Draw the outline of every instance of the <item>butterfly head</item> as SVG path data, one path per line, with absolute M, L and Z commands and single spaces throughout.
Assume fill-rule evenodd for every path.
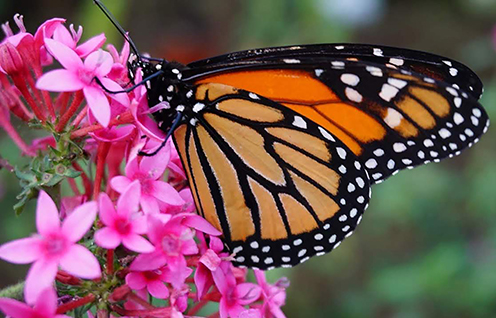
M 158 110 L 153 113 L 161 129 L 165 131 L 169 130 L 176 115 L 184 110 L 185 94 L 182 94 L 185 84 L 181 81 L 182 77 L 182 70 L 186 67 L 180 63 L 163 60 L 157 61 L 145 58 L 138 58 L 131 56 L 128 62 L 128 66 L 130 78 L 136 82 L 137 72 L 140 72 L 141 80 L 147 91 L 148 104 L 150 108 L 157 106 Z

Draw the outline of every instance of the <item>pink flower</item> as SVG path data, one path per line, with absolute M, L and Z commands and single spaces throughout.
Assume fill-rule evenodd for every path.
M 88 55 L 84 63 L 74 51 L 62 43 L 49 39 L 45 39 L 45 44 L 50 53 L 60 62 L 65 69 L 61 69 L 50 71 L 39 78 L 36 84 L 37 89 L 58 92 L 70 92 L 82 90 L 91 111 L 96 120 L 106 128 L 110 122 L 111 110 L 110 105 L 102 87 L 93 79 L 97 78 L 101 82 L 103 86 L 112 91 L 118 91 L 122 90 L 121 86 L 115 82 L 105 77 L 110 72 L 113 62 L 111 55 L 103 50 L 99 50 Z M 129 99 L 126 93 L 120 93 L 118 94 L 108 94 L 113 99 L 125 106 L 129 106 Z
M 36 215 L 36 226 L 39 234 L 32 237 L 16 240 L 0 246 L 0 258 L 13 263 L 21 264 L 34 263 L 29 270 L 24 291 L 26 301 L 31 304 L 35 302 L 39 294 L 45 289 L 51 286 L 55 278 L 59 264 L 62 269 L 75 276 L 88 279 L 95 279 L 101 276 L 100 266 L 94 255 L 83 246 L 76 244 L 91 227 L 96 216 L 97 206 L 95 202 L 88 202 L 75 209 L 61 224 L 58 212 L 54 202 L 45 192 L 41 191 L 38 200 Z
M 284 318 L 286 317 L 280 308 L 282 306 L 285 304 L 286 295 L 285 288 L 289 287 L 289 283 L 286 279 L 282 279 L 273 285 L 267 283 L 264 272 L 259 270 L 254 270 L 255 277 L 258 284 L 262 289 L 262 294 L 264 302 L 263 305 L 262 310 L 267 316 L 271 315 L 276 318 Z
M 173 272 L 184 272 L 186 265 L 185 255 L 193 255 L 198 253 L 198 247 L 194 239 L 194 233 L 191 228 L 204 232 L 210 235 L 220 235 L 220 232 L 198 215 L 188 214 L 180 214 L 172 216 L 167 214 L 155 214 L 148 216 L 148 236 L 150 240 L 155 246 L 155 251 L 151 253 L 138 255 L 138 256 L 131 265 L 131 270 L 137 270 L 141 271 L 148 270 L 154 270 L 168 264 L 168 268 Z M 172 284 L 178 285 L 179 281 Z
M 106 39 L 105 35 L 103 33 L 93 37 L 81 44 L 77 45 L 82 35 L 83 29 L 80 25 L 76 33 L 73 24 L 70 25 L 70 33 L 64 25 L 60 24 L 55 28 L 53 35 L 53 39 L 65 45 L 76 52 L 79 57 L 83 58 L 87 56 L 99 48 L 105 43 Z
M 148 291 L 153 297 L 161 299 L 165 299 L 169 297 L 169 290 L 165 285 L 166 277 L 165 272 L 165 268 L 160 268 L 160 269 L 149 271 L 133 271 L 129 273 L 126 277 L 126 282 L 131 289 L 140 290 L 146 287 Z
M 154 249 L 153 245 L 140 235 L 145 234 L 147 230 L 146 225 L 146 220 L 142 215 L 138 214 L 139 206 L 139 200 L 140 186 L 139 182 L 135 181 L 126 189 L 119 198 L 117 204 L 117 211 L 114 207 L 114 205 L 106 193 L 101 193 L 99 199 L 100 219 L 106 226 L 95 233 L 95 242 L 100 246 L 109 249 L 114 249 L 122 243 L 126 248 L 139 253 L 151 253 Z
M 213 284 L 213 280 L 212 273 L 218 270 L 223 270 L 219 268 L 222 262 L 221 257 L 228 257 L 227 253 L 221 253 L 223 249 L 223 243 L 219 238 L 215 237 L 210 237 L 209 247 L 203 254 L 200 258 L 194 278 L 195 284 L 197 287 L 197 299 L 200 300 L 208 291 Z
M 170 153 L 170 149 L 166 144 L 156 155 L 149 157 L 143 157 L 138 164 L 138 157 L 135 157 L 128 162 L 125 169 L 126 176 L 119 176 L 112 178 L 111 185 L 117 192 L 122 193 L 129 185 L 133 181 L 138 180 L 141 186 L 140 204 L 145 214 L 160 213 L 159 201 L 174 206 L 180 206 L 185 203 L 176 190 L 169 184 L 163 181 L 159 180 L 162 176 L 169 161 Z
M 24 303 L 8 298 L 0 298 L 0 310 L 12 318 L 71 318 L 66 315 L 56 315 L 57 305 L 57 296 L 55 292 L 52 288 L 47 288 L 40 293 L 35 302 L 34 307 L 31 307 Z
M 235 317 L 240 317 L 241 314 L 246 315 L 253 312 L 251 311 L 245 312 L 248 310 L 243 306 L 255 302 L 260 296 L 262 291 L 260 287 L 252 283 L 245 283 L 237 284 L 236 279 L 230 270 L 226 272 L 220 270 L 213 272 L 213 277 L 216 285 L 222 296 L 220 301 L 219 308 L 220 318 Z

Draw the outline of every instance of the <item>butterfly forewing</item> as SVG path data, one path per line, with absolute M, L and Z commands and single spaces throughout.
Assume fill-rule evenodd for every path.
M 256 49 L 231 53 L 195 62 L 188 65 L 191 69 L 190 75 L 195 77 L 201 74 L 251 65 L 271 65 L 282 62 L 295 64 L 304 59 L 318 59 L 327 61 L 327 64 L 334 60 L 346 59 L 375 64 L 386 65 L 390 67 L 414 72 L 430 78 L 452 84 L 476 98 L 480 98 L 483 86 L 477 75 L 465 65 L 448 58 L 420 51 L 376 45 L 354 44 L 318 44 L 314 45 L 288 46 Z M 317 67 L 318 61 L 313 64 Z
M 223 232 L 226 243 L 235 256 L 235 262 L 240 265 L 265 269 L 282 266 L 293 266 L 317 254 L 323 254 L 335 248 L 343 239 L 351 234 L 360 220 L 369 200 L 370 190 L 367 172 L 354 153 L 335 136 L 324 127 L 280 104 L 251 92 L 219 84 L 199 84 L 195 91 L 197 100 L 195 120 L 176 129 L 174 138 L 188 175 L 196 203 L 202 215 Z

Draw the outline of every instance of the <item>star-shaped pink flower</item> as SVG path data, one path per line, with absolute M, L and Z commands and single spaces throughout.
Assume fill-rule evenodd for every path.
M 177 191 L 169 184 L 163 181 L 159 180 L 162 176 L 169 162 L 170 156 L 170 148 L 166 145 L 156 155 L 149 157 L 143 157 L 138 163 L 139 156 L 135 157 L 128 162 L 125 169 L 126 176 L 119 176 L 112 178 L 111 183 L 114 190 L 122 194 L 132 181 L 138 180 L 141 186 L 140 204 L 145 214 L 160 213 L 159 203 L 161 202 L 172 206 L 182 206 L 185 202 Z
M 114 249 L 122 243 L 126 248 L 139 253 L 149 253 L 154 250 L 154 246 L 140 235 L 147 233 L 146 220 L 143 215 L 138 213 L 139 207 L 139 202 L 140 186 L 139 182 L 135 181 L 122 193 L 117 202 L 117 210 L 114 205 L 106 193 L 101 193 L 99 199 L 100 217 L 105 227 L 99 230 L 95 234 L 95 242 L 100 246 L 109 249 Z
M 39 294 L 33 307 L 21 302 L 8 298 L 0 298 L 0 310 L 12 318 L 70 318 L 69 316 L 56 314 L 57 306 L 57 296 L 53 288 L 48 288 Z
M 77 53 L 67 46 L 57 41 L 50 39 L 45 39 L 45 45 L 48 50 L 62 65 L 66 69 L 59 69 L 48 72 L 39 78 L 35 86 L 39 89 L 57 92 L 72 92 L 82 90 L 89 107 L 96 120 L 106 128 L 110 121 L 111 111 L 110 104 L 103 89 L 95 80 L 96 77 L 106 89 L 113 91 L 119 91 L 123 89 L 120 85 L 106 77 L 112 68 L 113 62 L 112 56 L 107 52 L 99 50 L 89 54 L 83 63 Z M 126 107 L 129 106 L 129 99 L 126 93 L 120 93 L 118 94 L 109 94 L 110 97 Z
M 28 273 L 24 290 L 25 300 L 30 304 L 34 303 L 42 291 L 51 286 L 54 280 L 59 266 L 68 273 L 81 278 L 92 279 L 101 277 L 101 270 L 97 259 L 86 247 L 76 244 L 92 226 L 97 213 L 97 206 L 95 202 L 90 202 L 83 204 L 74 210 L 61 224 L 57 207 L 47 193 L 40 191 L 36 212 L 36 226 L 39 233 L 31 237 L 12 241 L 0 246 L 0 258 L 13 263 L 20 264 L 33 263 Z

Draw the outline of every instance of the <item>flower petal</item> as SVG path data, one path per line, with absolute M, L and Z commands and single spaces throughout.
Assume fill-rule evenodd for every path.
M 141 272 L 131 272 L 125 277 L 126 282 L 131 289 L 139 290 L 145 288 L 147 283 L 146 280 Z
M 139 211 L 139 205 L 141 193 L 141 186 L 138 180 L 135 180 L 127 187 L 125 191 L 119 198 L 117 202 L 117 212 L 120 216 L 124 217 L 129 218 L 131 214 Z
M 186 214 L 183 219 L 182 222 L 183 225 L 191 227 L 202 232 L 206 234 L 217 236 L 223 234 L 212 225 L 210 223 L 200 216 L 195 214 Z
M 90 279 L 95 279 L 101 277 L 101 271 L 99 262 L 96 258 L 89 250 L 84 247 L 76 244 L 72 246 L 71 245 L 70 249 L 64 256 L 61 260 L 60 263 L 61 268 L 73 275 L 81 278 Z
M 141 236 L 136 234 L 131 234 L 123 238 L 123 245 L 127 248 L 133 251 L 140 253 L 150 253 L 154 251 L 155 247 L 147 240 Z
M 236 290 L 238 297 L 238 303 L 242 305 L 246 305 L 251 303 L 257 300 L 260 296 L 262 291 L 260 287 L 258 285 L 251 283 L 242 283 L 236 286 Z
M 84 62 L 84 67 L 87 71 L 92 72 L 97 76 L 100 77 L 106 76 L 110 71 L 112 67 L 113 63 L 113 59 L 110 53 L 102 50 L 98 50 L 88 55 Z
M 70 71 L 63 69 L 57 69 L 59 70 L 54 70 L 42 75 L 36 82 L 36 88 L 43 90 L 57 92 L 71 92 L 81 90 L 85 85 L 79 78 L 76 74 Z
M 60 222 L 58 210 L 55 204 L 49 195 L 45 191 L 40 191 L 37 203 L 36 214 L 36 225 L 38 232 L 42 235 L 46 235 L 58 231 L 60 227 Z
M 154 297 L 160 299 L 165 299 L 169 297 L 169 293 L 168 289 L 163 282 L 162 282 L 158 280 L 150 282 L 147 284 L 147 288 L 150 294 Z
M 106 96 L 101 88 L 91 86 L 87 86 L 83 88 L 83 92 L 88 105 L 92 113 L 95 118 L 102 126 L 107 127 L 110 121 L 111 110 L 110 109 L 110 105 Z
M 185 202 L 181 197 L 178 192 L 178 191 L 174 189 L 171 185 L 165 182 L 161 181 L 154 181 L 152 184 L 152 193 L 149 193 L 159 200 L 173 206 L 182 206 Z
M 143 234 L 147 233 L 148 228 L 147 227 L 146 217 L 140 213 L 140 215 L 138 216 L 134 215 L 132 221 L 131 221 L 133 228 L 134 233 L 139 234 Z
M 131 180 L 124 176 L 117 176 L 111 179 L 111 185 L 113 189 L 119 193 L 123 193 L 127 187 L 131 184 Z
M 141 160 L 140 165 L 140 171 L 150 177 L 150 179 L 156 180 L 161 177 L 165 170 L 169 162 L 170 158 L 170 144 L 166 143 L 158 153 L 153 156 L 146 156 Z M 154 151 L 155 149 L 151 150 Z
M 152 196 L 148 195 L 142 193 L 141 195 L 140 202 L 142 209 L 145 214 L 156 214 L 160 212 L 159 206 L 156 198 Z
M 76 242 L 80 240 L 92 226 L 97 214 L 97 206 L 96 202 L 92 201 L 83 204 L 75 209 L 64 221 L 62 225 L 62 231 L 70 242 Z
M 25 264 L 30 263 L 42 257 L 43 253 L 42 246 L 41 247 L 42 242 L 41 238 L 37 237 L 30 237 L 9 242 L 0 246 L 0 258 L 11 263 L 20 264 Z
M 28 304 L 34 304 L 42 291 L 52 286 L 56 276 L 58 264 L 54 261 L 40 260 L 33 264 L 28 272 L 24 289 L 24 295 L 25 299 Z
M 202 298 L 208 291 L 209 289 L 213 284 L 213 280 L 209 270 L 208 270 L 206 266 L 199 264 L 195 273 L 194 277 L 194 281 L 197 288 L 197 298 L 198 300 Z
M 156 251 L 151 253 L 138 255 L 135 259 L 130 265 L 130 269 L 134 271 L 140 271 L 155 270 L 165 265 L 167 261 L 164 255 L 160 250 L 156 250 Z
M 0 309 L 3 313 L 12 318 L 16 318 L 35 317 L 36 312 L 30 307 L 26 304 L 13 299 L 7 298 L 0 298 Z
M 94 236 L 95 242 L 100 246 L 107 249 L 114 249 L 121 244 L 121 236 L 113 229 L 109 227 L 104 227 L 96 232 Z
M 112 226 L 117 216 L 113 202 L 110 200 L 109 196 L 105 193 L 101 193 L 99 197 L 99 211 L 100 219 L 103 223 L 104 225 L 108 226 Z
M 51 286 L 41 292 L 36 301 L 34 308 L 39 315 L 45 317 L 50 317 L 54 315 L 56 311 L 57 307 L 57 296 L 55 291 Z
M 72 49 L 74 49 L 76 45 L 75 41 L 70 33 L 64 25 L 60 24 L 55 29 L 53 34 L 53 38 L 54 40 L 63 44 Z
M 83 64 L 81 60 L 77 54 L 72 49 L 65 45 L 60 42 L 51 39 L 45 38 L 45 45 L 50 54 L 54 56 L 60 63 L 63 67 L 70 71 L 75 72 L 83 68 Z
M 105 43 L 106 39 L 104 33 L 103 33 L 89 39 L 85 42 L 77 46 L 76 50 L 75 50 L 78 55 L 83 58 L 87 56 L 99 48 Z
M 108 78 L 100 77 L 99 79 L 102 83 L 104 87 L 110 91 L 120 91 L 124 89 L 119 85 L 119 84 Z M 119 93 L 115 94 L 108 94 L 108 96 L 112 99 L 116 101 L 120 104 L 126 107 L 130 106 L 130 101 L 127 93 Z

